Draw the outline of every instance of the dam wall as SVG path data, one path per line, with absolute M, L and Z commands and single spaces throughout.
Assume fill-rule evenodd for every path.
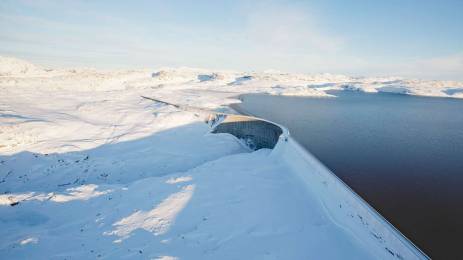
M 276 160 L 284 162 L 295 176 L 303 185 L 309 194 L 316 197 L 322 204 L 327 216 L 336 224 L 348 231 L 369 249 L 373 250 L 381 259 L 430 259 L 426 255 L 348 186 L 317 159 L 294 140 L 286 128 L 270 121 L 257 118 L 239 115 L 216 114 L 209 116 L 208 121 L 213 128 L 212 133 L 229 133 L 241 140 L 252 150 L 257 150 L 263 148 L 273 149 L 270 155 Z
M 227 115 L 218 125 L 214 127 L 212 133 L 228 133 L 233 135 L 244 142 L 247 146 L 253 150 L 256 150 L 264 148 L 273 149 L 279 141 L 279 137 L 283 134 L 283 128 L 273 123 L 252 117 L 237 115 Z

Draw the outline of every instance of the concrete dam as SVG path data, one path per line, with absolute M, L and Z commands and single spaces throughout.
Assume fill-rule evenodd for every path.
M 212 133 L 227 133 L 233 135 L 252 150 L 256 150 L 264 148 L 271 149 L 270 156 L 279 161 L 288 165 L 291 170 L 288 174 L 293 174 L 311 193 L 316 195 L 323 206 L 325 212 L 333 222 L 352 233 L 366 247 L 372 250 L 382 259 L 429 259 L 429 257 L 416 246 L 340 179 L 309 152 L 302 147 L 291 137 L 289 132 L 285 127 L 267 120 L 249 116 L 226 114 L 209 114 L 206 121 L 212 126 Z

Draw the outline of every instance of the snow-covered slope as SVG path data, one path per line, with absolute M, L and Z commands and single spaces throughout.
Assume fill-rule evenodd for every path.
M 337 89 L 368 91 L 392 91 L 384 88 L 394 86 L 393 92 L 407 84 L 408 94 L 427 94 L 460 97 L 459 82 L 430 82 L 435 89 L 423 82 L 386 79 L 357 79 L 336 75 L 302 75 L 277 73 L 248 73 L 182 68 L 178 69 L 110 71 L 84 70 L 41 70 L 25 62 L 1 58 L 4 73 L 0 77 L 0 257 L 7 259 L 49 259 L 130 258 L 153 259 L 193 258 L 206 259 L 273 259 L 380 258 L 389 254 L 386 250 L 364 246 L 362 239 L 333 222 L 322 202 L 293 177 L 288 166 L 269 156 L 269 149 L 250 153 L 234 136 L 226 134 L 212 134 L 200 115 L 141 98 L 141 94 L 183 105 L 194 106 L 219 111 L 229 111 L 228 104 L 236 101 L 236 95 L 242 93 L 266 93 L 292 95 L 329 96 L 324 90 Z M 21 63 L 29 69 L 17 69 Z
M 11 57 L 4 57 L 0 56 L 0 76 L 22 76 L 38 74 L 45 72 L 44 70 L 39 68 L 33 64 L 23 60 Z
M 42 69 L 26 61 L 0 56 L 0 86 L 8 86 L 15 87 L 22 86 L 33 87 L 46 86 L 47 90 L 66 89 L 76 91 L 133 89 L 157 89 L 156 93 L 161 92 L 167 94 L 191 91 L 211 91 L 216 93 L 207 96 L 214 98 L 218 92 L 229 92 L 234 94 L 249 93 L 265 93 L 279 95 L 319 96 L 331 96 L 325 92 L 331 90 L 360 91 L 367 92 L 383 92 L 427 96 L 463 98 L 463 82 L 457 81 L 439 81 L 412 79 L 407 79 L 396 77 L 352 77 L 325 73 L 312 75 L 304 74 L 294 74 L 272 71 L 247 73 L 243 72 L 185 68 L 164 68 L 158 69 L 102 71 L 91 69 Z M 221 101 L 210 106 L 215 107 L 226 104 L 223 98 Z M 196 104 L 196 100 L 192 100 L 191 104 Z

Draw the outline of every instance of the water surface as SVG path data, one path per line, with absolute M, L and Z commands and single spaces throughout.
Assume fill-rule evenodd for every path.
M 241 96 L 243 103 L 234 105 L 235 109 L 282 124 L 289 128 L 291 135 L 360 195 L 396 227 L 431 257 L 439 259 L 456 259 L 462 256 L 463 252 L 460 248 L 463 238 L 463 100 L 444 98 L 433 98 L 381 93 L 371 94 L 343 91 L 333 91 L 334 98 L 314 98 L 259 95 L 247 95 Z

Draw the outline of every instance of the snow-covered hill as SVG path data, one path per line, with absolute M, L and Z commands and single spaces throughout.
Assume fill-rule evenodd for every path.
M 324 91 L 332 89 L 351 91 L 381 91 L 425 95 L 463 97 L 462 82 L 421 81 L 392 78 L 358 78 L 326 74 L 317 75 L 289 74 L 276 72 L 250 73 L 183 68 L 174 69 L 101 71 L 89 69 L 45 70 L 23 61 L 0 57 L 0 255 L 6 259 L 49 259 L 130 258 L 153 259 L 195 258 L 202 259 L 279 259 L 370 258 L 379 253 L 361 244 L 355 236 L 333 223 L 314 194 L 310 194 L 289 174 L 286 166 L 270 159 L 268 149 L 251 153 L 229 134 L 209 135 L 209 128 L 197 114 L 143 99 L 141 95 L 154 97 L 174 103 L 220 111 L 229 111 L 228 104 L 236 101 L 236 95 L 242 93 L 265 93 L 291 95 L 330 96 Z
M 457 81 L 437 81 L 401 78 L 397 77 L 351 77 L 343 75 L 323 74 L 292 74 L 269 70 L 265 72 L 247 72 L 227 71 L 187 68 L 163 68 L 156 70 L 151 69 L 135 70 L 124 70 L 104 71 L 92 69 L 44 69 L 22 60 L 0 56 L 0 86 L 5 87 L 31 86 L 38 87 L 44 87 L 49 90 L 56 89 L 64 89 L 76 91 L 103 91 L 108 90 L 156 88 L 159 92 L 183 91 L 192 89 L 214 91 L 241 93 L 265 93 L 277 95 L 324 96 L 329 96 L 325 91 L 334 90 L 373 92 L 385 92 L 412 95 L 463 98 L 463 82 Z
M 24 76 L 28 75 L 39 74 L 45 72 L 44 70 L 38 67 L 33 64 L 23 60 L 11 57 L 4 57 L 0 56 L 0 76 Z

